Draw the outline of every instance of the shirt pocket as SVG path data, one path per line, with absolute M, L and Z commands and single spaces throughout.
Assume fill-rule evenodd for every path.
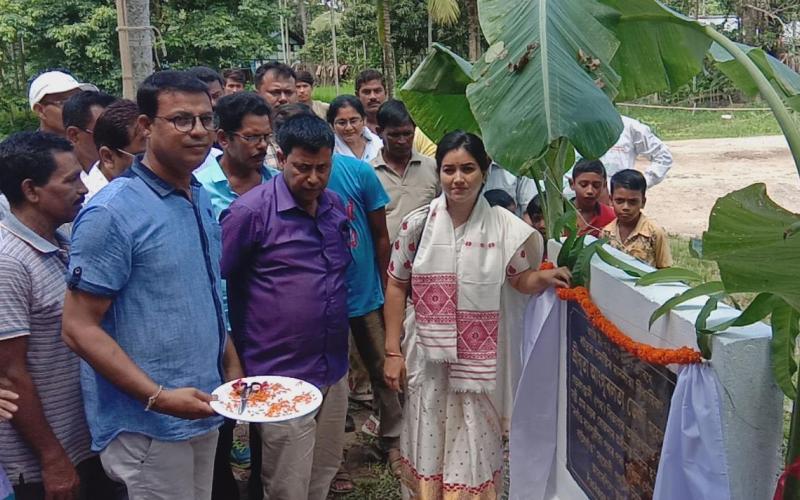
M 330 270 L 336 272 L 341 271 L 347 268 L 351 261 L 350 241 L 352 236 L 351 229 L 351 224 L 346 220 L 342 220 L 337 222 L 334 228 L 326 235 L 325 250 L 325 256 L 328 261 L 328 266 Z

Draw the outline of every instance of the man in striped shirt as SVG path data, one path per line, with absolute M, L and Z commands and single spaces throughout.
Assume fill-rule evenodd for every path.
M 19 394 L 18 410 L 10 421 L 0 422 L 0 463 L 7 473 L 19 500 L 47 498 L 114 498 L 98 459 L 90 450 L 90 438 L 84 415 L 79 376 L 79 359 L 61 339 L 61 324 L 68 256 L 68 241 L 56 230 L 59 226 L 72 221 L 80 208 L 87 191 L 80 178 L 81 167 L 67 139 L 43 132 L 21 132 L 0 143 L 0 189 L 9 200 L 11 212 L 0 224 L 0 331 L 0 379 L 7 379 L 12 390 Z

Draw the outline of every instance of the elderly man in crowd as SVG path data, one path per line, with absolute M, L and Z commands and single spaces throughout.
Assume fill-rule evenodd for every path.
M 69 243 L 56 229 L 74 219 L 87 191 L 80 179 L 81 169 L 71 144 L 62 137 L 42 132 L 22 132 L 11 136 L 0 144 L 0 188 L 11 203 L 11 212 L 0 225 L 0 304 L 0 377 L 20 396 L 15 401 L 18 410 L 10 421 L 0 421 L 0 469 L 6 470 L 19 500 L 54 498 L 75 499 L 113 498 L 113 487 L 105 475 L 97 457 L 90 449 L 90 437 L 84 414 L 79 375 L 79 359 L 61 339 L 62 311 L 66 283 Z
M 89 202 L 75 222 L 63 327 L 64 340 L 87 362 L 82 373 L 82 384 L 93 449 L 100 452 L 104 468 L 112 478 L 125 483 L 130 498 L 208 500 L 211 495 L 212 472 L 219 427 L 222 421 L 209 406 L 210 392 L 225 380 L 242 375 L 236 353 L 227 335 L 223 319 L 219 262 L 221 255 L 220 230 L 204 188 L 192 177 L 192 170 L 208 153 L 215 129 L 209 90 L 204 83 L 186 72 L 162 71 L 149 76 L 138 89 L 139 123 L 148 141 L 144 156 L 135 160 L 126 176 L 115 179 Z
M 325 500 L 342 456 L 347 397 L 348 318 L 346 272 L 351 259 L 348 245 L 351 235 L 346 212 L 338 195 L 326 189 L 332 165 L 333 133 L 324 121 L 315 116 L 299 115 L 287 119 L 277 131 L 282 174 L 244 194 L 222 215 L 223 237 L 222 272 L 228 283 L 232 335 L 240 349 L 246 375 L 283 375 L 304 379 L 322 389 L 324 400 L 316 414 L 279 423 L 258 424 L 263 458 L 261 473 L 265 498 Z
M 40 74 L 31 82 L 29 89 L 29 103 L 32 110 L 37 116 L 39 120 L 39 130 L 56 134 L 61 136 L 65 136 L 65 129 L 63 124 L 62 111 L 65 102 L 73 95 L 82 90 L 97 91 L 97 87 L 87 83 L 80 83 L 71 75 L 63 71 L 48 71 Z

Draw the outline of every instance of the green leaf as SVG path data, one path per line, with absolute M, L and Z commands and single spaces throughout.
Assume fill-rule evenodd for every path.
M 530 159 L 540 157 L 552 142 L 560 138 L 567 138 L 583 157 L 594 158 L 601 156 L 615 143 L 622 130 L 622 122 L 609 97 L 615 95 L 619 77 L 609 64 L 619 44 L 611 31 L 597 19 L 602 8 L 592 0 L 478 0 L 480 23 L 490 49 L 475 65 L 472 75 L 475 82 L 467 86 L 467 96 L 476 119 L 480 123 L 487 149 L 492 157 L 505 167 L 515 172 Z
M 570 234 L 577 233 L 577 214 L 574 207 L 570 206 L 565 211 L 557 220 L 553 227 L 551 237 L 553 238 L 557 238 L 562 234 L 564 230 L 568 230 Z
M 757 66 L 790 108 L 800 112 L 800 75 L 774 57 L 766 53 L 763 49 L 741 44 L 737 44 Z M 760 94 L 755 82 L 742 65 L 726 50 L 715 42 L 709 50 L 709 54 L 716 65 L 736 86 L 750 96 L 755 96 Z
M 719 300 L 715 294 L 707 300 L 697 317 L 695 323 L 695 327 L 697 334 L 698 347 L 700 347 L 701 353 L 705 359 L 711 359 L 711 334 L 706 331 L 706 326 L 707 320 L 710 315 L 717 307 Z
M 672 10 L 659 1 L 651 0 L 599 0 L 604 4 L 615 9 L 620 14 L 612 29 L 621 45 L 610 64 L 622 79 L 616 100 L 629 100 L 664 90 L 676 90 L 702 71 L 705 54 L 711 42 L 699 29 L 695 20 Z
M 654 311 L 649 320 L 649 328 L 662 316 L 666 314 L 679 305 L 694 298 L 706 295 L 710 295 L 724 291 L 725 287 L 721 281 L 711 281 L 689 289 L 680 294 L 673 297 L 667 301 Z
M 689 243 L 689 252 L 692 257 L 699 259 L 703 259 L 703 252 L 702 239 L 698 238 L 690 238 Z
M 772 312 L 772 318 L 771 322 L 772 328 L 771 354 L 772 370 L 777 384 L 787 397 L 794 400 L 797 392 L 791 378 L 797 370 L 797 365 L 794 359 L 796 338 L 798 334 L 800 315 L 797 310 L 782 301 Z
M 782 297 L 791 307 L 800 308 L 800 287 L 797 282 L 800 271 L 800 238 L 794 237 L 784 238 L 785 231 L 800 219 L 798 215 L 785 210 L 768 197 L 765 184 L 754 184 L 718 199 L 713 208 L 709 221 L 709 228 L 703 235 L 704 257 L 718 262 L 721 278 L 729 293 L 744 292 L 769 292 Z
M 745 326 L 755 323 L 763 319 L 770 314 L 777 304 L 783 301 L 780 298 L 770 293 L 762 293 L 757 295 L 744 311 L 734 318 L 712 326 L 704 325 L 703 330 L 711 333 L 722 332 L 732 327 Z
M 557 258 L 557 266 L 562 267 L 566 266 L 569 267 L 569 256 L 575 244 L 577 237 L 577 230 L 570 230 L 568 233 L 567 239 L 563 242 Z
M 640 278 L 647 274 L 647 272 L 629 264 L 626 262 L 617 258 L 600 246 L 595 253 L 606 263 L 623 271 L 629 275 L 635 277 Z
M 442 45 L 434 43 L 430 52 L 398 93 L 399 98 L 403 100 L 412 114 L 417 125 L 432 141 L 437 142 L 448 132 L 458 129 L 480 134 L 480 128 L 475 120 L 465 94 L 467 85 L 472 82 L 470 75 L 472 71 L 472 65 Z
M 697 282 L 702 281 L 702 277 L 696 272 L 686 269 L 674 267 L 657 270 L 647 274 L 641 278 L 636 283 L 637 286 L 646 286 L 654 284 L 663 283 L 690 282 Z
M 590 276 L 591 276 L 591 263 L 593 256 L 597 253 L 597 249 L 607 242 L 607 240 L 601 239 L 593 242 L 581 249 L 577 256 L 572 272 L 572 277 L 571 284 L 574 286 L 584 286 L 588 288 Z
M 567 257 L 566 264 L 565 264 L 570 270 L 574 269 L 579 255 L 581 251 L 585 248 L 585 243 L 586 235 L 581 235 L 576 239 L 569 252 Z

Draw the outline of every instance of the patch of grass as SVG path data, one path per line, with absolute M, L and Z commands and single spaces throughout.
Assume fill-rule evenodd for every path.
M 719 271 L 716 262 L 703 260 L 697 258 L 692 255 L 689 250 L 689 246 L 690 240 L 686 237 L 675 235 L 669 235 L 670 249 L 672 254 L 674 267 L 678 267 L 690 270 L 699 274 L 702 278 L 704 282 L 711 281 L 715 281 L 720 279 Z
M 401 497 L 399 480 L 393 475 L 389 467 L 384 464 L 372 464 L 368 466 L 366 473 L 353 476 L 355 487 L 352 493 L 335 497 L 336 499 L 347 500 L 399 500 Z
M 663 140 L 745 137 L 767 135 L 777 135 L 781 134 L 780 128 L 770 111 L 737 111 L 733 107 L 723 112 L 705 111 L 695 112 L 680 110 L 638 108 L 621 105 L 618 107 L 620 112 L 645 123 L 652 128 L 654 133 Z M 731 115 L 732 119 L 723 119 L 721 115 Z
M 348 81 L 340 82 L 339 93 L 337 94 L 335 86 L 331 85 L 322 85 L 314 87 L 313 95 L 313 99 L 329 103 L 338 95 L 347 94 L 354 94 L 354 82 Z

